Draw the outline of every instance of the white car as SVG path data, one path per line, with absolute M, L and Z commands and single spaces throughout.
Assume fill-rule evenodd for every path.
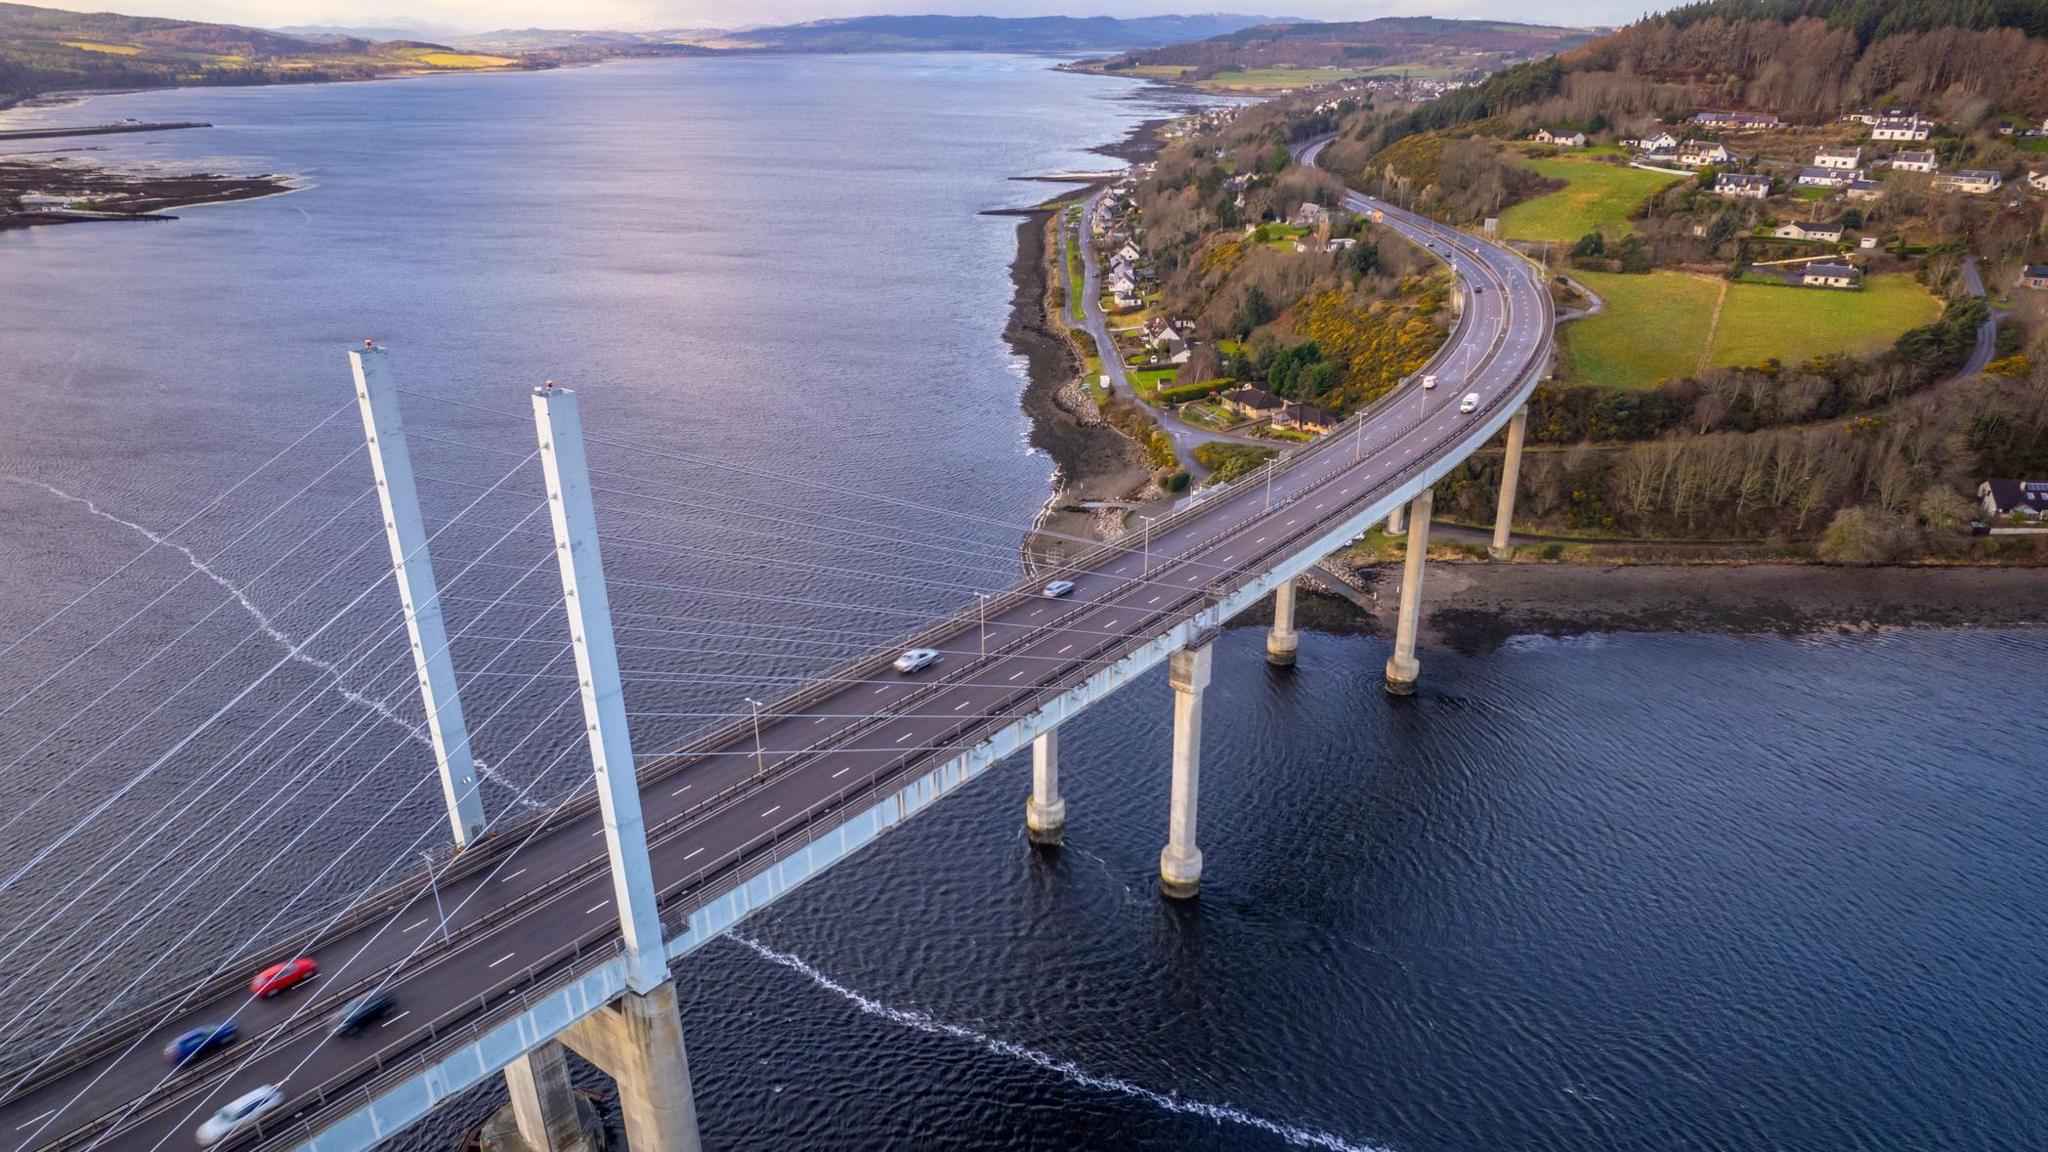
M 1051 598 L 1057 598 L 1065 596 L 1072 592 L 1075 587 L 1074 581 L 1060 579 L 1049 582 L 1042 590 L 1044 596 Z
M 196 1136 L 200 1146 L 213 1146 L 251 1126 L 282 1103 L 286 1092 L 278 1085 L 266 1084 L 239 1097 L 223 1107 L 197 1129 Z
M 1464 414 L 1469 414 L 1477 410 L 1480 400 L 1479 394 L 1475 392 L 1465 394 L 1459 405 L 1459 413 Z
M 894 663 L 894 668 L 901 673 L 913 673 L 934 663 L 940 657 L 937 650 L 926 648 L 906 650 Z
M 1423 389 L 1428 390 L 1434 389 L 1438 383 L 1438 379 L 1437 374 L 1425 374 L 1422 378 L 1422 385 Z

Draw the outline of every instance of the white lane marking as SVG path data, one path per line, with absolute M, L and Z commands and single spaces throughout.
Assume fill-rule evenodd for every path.
M 764 819 L 779 811 L 782 806 L 778 804 L 763 812 L 760 818 Z
M 430 922 L 428 918 L 423 918 L 408 926 L 407 926 L 400 931 L 404 932 L 409 932 L 421 927 Z
M 387 1027 L 410 1014 L 408 1009 L 388 1018 L 378 1025 L 381 1028 Z
M 1043 610 L 1043 607 L 1032 610 L 1032 612 L 1027 615 L 1030 617 L 1035 617 L 1041 614 Z
M 522 868 L 508 875 L 501 878 L 501 882 L 508 882 L 525 873 L 528 869 L 523 867 Z
M 1056 654 L 1063 654 L 1069 650 L 1073 645 L 1069 643 L 1058 650 Z
M 592 835 L 597 836 L 603 835 L 605 830 L 603 827 L 596 828 Z
M 516 955 L 516 952 L 509 952 L 486 966 L 489 968 L 494 968 L 511 959 Z
M 907 732 L 897 738 L 896 743 L 901 744 L 910 738 L 913 733 Z
M 1151 604 L 1157 603 L 1161 598 L 1161 596 L 1154 596 L 1146 603 Z
M 970 704 L 972 700 L 963 700 L 960 704 L 956 706 L 956 711 L 962 710 Z
M 683 859 L 687 861 L 700 853 L 705 849 L 701 846 L 687 853 Z
M 1009 680 L 1013 682 L 1025 673 L 1021 670 L 1009 676 Z
M 844 775 L 850 769 L 850 765 L 842 768 L 832 774 L 832 778 L 836 779 L 840 776 Z
M 885 692 L 889 686 L 887 685 L 876 687 L 875 694 L 879 694 Z
M 16 1127 L 15 1131 L 20 1131 L 28 1128 L 56 1114 L 57 1108 L 51 1108 L 51 1109 L 39 1115 Z
M 608 906 L 610 900 L 602 900 L 585 911 L 587 915 L 594 914 Z
M 1222 562 L 1226 563 L 1234 561 L 1234 556 L 1225 556 L 1222 558 Z
M 828 717 L 824 716 L 820 716 L 813 720 L 813 725 L 822 724 Z
M 683 784 L 680 788 L 676 789 L 671 792 L 671 796 L 678 796 L 683 792 L 688 790 L 693 786 L 690 784 Z

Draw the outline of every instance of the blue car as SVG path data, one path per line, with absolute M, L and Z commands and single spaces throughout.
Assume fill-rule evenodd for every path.
M 181 1035 L 169 1043 L 164 1051 L 165 1058 L 173 1065 L 180 1065 L 200 1058 L 218 1049 L 226 1047 L 236 1039 L 238 1034 L 237 1026 L 230 1020 L 213 1026 L 196 1028 Z

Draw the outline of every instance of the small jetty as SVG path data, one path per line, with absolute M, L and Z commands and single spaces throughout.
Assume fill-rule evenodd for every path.
M 55 127 L 9 130 L 0 130 L 0 141 L 6 141 L 149 132 L 212 127 L 211 123 L 197 122 L 151 122 L 126 121 L 117 123 L 68 127 Z

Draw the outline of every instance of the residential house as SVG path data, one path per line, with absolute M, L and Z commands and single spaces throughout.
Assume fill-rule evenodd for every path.
M 1862 274 L 1860 270 L 1851 265 L 1828 262 L 1816 262 L 1801 266 L 1795 274 L 1797 284 L 1801 286 L 1851 289 L 1859 287 Z
M 1127 240 L 1115 253 L 1116 258 L 1127 262 L 1134 263 L 1143 257 L 1141 251 L 1131 242 Z
M 2030 521 L 2038 521 L 2048 514 L 2048 482 L 2007 479 L 1990 479 L 1979 484 L 1978 495 L 1985 516 L 1989 519 L 2002 519 L 2016 515 Z
M 2027 174 L 2026 181 L 2030 187 L 2040 191 L 2048 192 L 2048 170 L 2031 171 Z
M 1340 238 L 1333 238 L 1324 245 L 1323 250 L 1327 252 L 1337 252 L 1346 251 L 1356 247 L 1358 241 L 1354 238 L 1344 237 Z
M 1859 248 L 1863 250 L 1873 250 L 1878 248 L 1879 244 L 1879 237 L 1870 235 L 1865 235 L 1859 239 Z
M 1853 170 L 1847 171 L 1816 167 L 1808 167 L 1801 170 L 1797 179 L 1799 185 L 1809 187 L 1836 188 L 1844 188 L 1861 178 L 1861 173 Z
M 1772 180 L 1766 175 L 1734 173 L 1719 173 L 1712 188 L 1714 194 L 1734 198 L 1768 199 Z
M 1706 127 L 1737 131 L 1770 129 L 1780 126 L 1781 122 L 1777 115 L 1736 112 L 1702 112 L 1693 116 L 1693 122 Z
M 2038 290 L 2048 290 L 2048 265 L 2027 265 L 2022 270 L 2019 283 L 2026 288 Z
M 1654 135 L 1641 138 L 1635 143 L 1639 150 L 1648 153 L 1657 153 L 1676 152 L 1679 142 L 1676 137 L 1667 132 L 1660 132 Z
M 1676 163 L 1682 167 L 1697 168 L 1728 164 L 1733 157 L 1721 143 L 1709 141 L 1691 141 L 1680 146 L 1675 157 Z
M 1862 158 L 1862 148 L 1855 146 L 1848 147 L 1823 147 L 1816 152 L 1813 161 L 1813 167 L 1842 171 L 1853 171 L 1860 166 Z
M 1554 132 L 1546 128 L 1537 130 L 1533 137 L 1535 142 L 1573 148 L 1584 147 L 1588 141 L 1584 132 L 1568 132 L 1560 131 Z
M 1774 238 L 1835 243 L 1842 240 L 1844 232 L 1843 225 L 1838 222 L 1819 222 L 1793 221 L 1780 226 L 1773 231 Z
M 1296 210 L 1289 222 L 1292 226 L 1303 227 L 1314 227 L 1324 219 L 1326 213 L 1322 205 L 1312 202 L 1303 202 Z
M 1262 389 L 1248 384 L 1222 393 L 1220 400 L 1226 409 L 1244 418 L 1259 418 L 1273 415 L 1285 406 L 1285 401 Z
M 1926 141 L 1931 133 L 1931 123 L 1910 114 L 1894 114 L 1880 117 L 1871 128 L 1871 139 L 1881 141 Z
M 1334 428 L 1339 421 L 1335 414 L 1312 404 L 1290 402 L 1285 404 L 1274 414 L 1272 422 L 1275 428 L 1289 428 L 1320 435 Z
M 1894 170 L 1927 173 L 1935 172 L 1938 168 L 1936 154 L 1930 150 L 1923 151 L 1901 151 L 1892 157 L 1890 165 Z
M 1866 179 L 1855 179 L 1850 182 L 1846 189 L 1846 195 L 1851 201 L 1866 202 L 1881 199 L 1884 193 L 1880 183 Z
M 1999 189 L 2002 185 L 2002 177 L 1999 172 L 1987 170 L 1962 170 L 1937 177 L 1936 187 L 1976 195 L 1986 195 Z

